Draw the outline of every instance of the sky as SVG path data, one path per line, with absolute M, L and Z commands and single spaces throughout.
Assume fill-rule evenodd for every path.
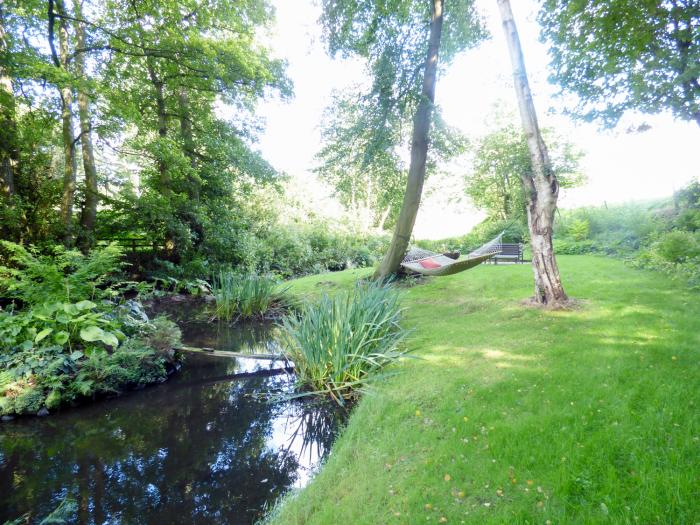
M 582 187 L 564 191 L 560 198 L 561 208 L 652 199 L 670 195 L 699 174 L 696 149 L 700 143 L 700 128 L 694 123 L 675 121 L 668 115 L 649 116 L 633 115 L 623 120 L 617 131 L 601 131 L 597 125 L 575 122 L 561 115 L 564 103 L 557 97 L 558 87 L 547 82 L 548 60 L 546 47 L 539 42 L 535 0 L 513 0 L 512 5 L 524 52 L 532 91 L 541 126 L 553 128 L 585 153 L 581 166 L 588 182 Z M 263 155 L 274 167 L 291 175 L 333 213 L 337 206 L 328 188 L 323 187 L 311 172 L 316 163 L 314 156 L 320 148 L 320 127 L 333 90 L 347 88 L 366 78 L 361 61 L 332 60 L 326 53 L 317 21 L 319 13 L 313 0 L 273 0 L 278 16 L 268 38 L 275 55 L 288 61 L 288 74 L 294 84 L 294 97 L 286 102 L 271 100 L 260 105 L 259 114 L 265 118 L 266 126 L 258 145 Z M 508 53 L 495 0 L 476 0 L 492 36 L 489 40 L 457 57 L 437 81 L 436 98 L 446 120 L 472 138 L 478 138 L 492 128 L 494 111 L 517 114 Z M 414 234 L 418 238 L 441 238 L 465 233 L 484 217 L 464 197 L 461 172 L 448 179 L 428 179 Z M 624 131 L 630 124 L 648 123 L 652 129 L 643 133 L 628 133 Z M 443 188 L 437 192 L 438 181 Z

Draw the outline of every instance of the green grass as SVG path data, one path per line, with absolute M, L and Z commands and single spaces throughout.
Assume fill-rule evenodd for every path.
M 369 523 L 457 523 L 534 524 L 555 523 L 650 523 L 695 524 L 700 518 L 700 296 L 657 274 L 630 269 L 617 260 L 586 256 L 560 257 L 560 266 L 568 293 L 584 303 L 577 311 L 553 312 L 522 307 L 519 302 L 531 292 L 532 274 L 529 266 L 485 266 L 450 277 L 438 278 L 406 290 L 404 326 L 415 329 L 408 344 L 422 360 L 408 359 L 396 368 L 402 372 L 375 386 L 359 403 L 323 469 L 307 488 L 285 500 L 272 516 L 273 523 Z M 291 284 L 293 292 L 307 296 L 344 289 L 367 270 L 303 278 Z

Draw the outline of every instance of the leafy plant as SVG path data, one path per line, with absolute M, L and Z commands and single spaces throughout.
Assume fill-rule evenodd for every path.
M 174 349 L 178 347 L 181 343 L 181 332 L 178 325 L 164 316 L 158 316 L 145 325 L 138 338 L 139 341 L 143 343 L 145 347 L 153 349 L 159 355 L 160 355 L 171 361 L 174 355 Z
M 381 370 L 406 354 L 400 347 L 407 333 L 399 324 L 401 316 L 400 295 L 388 284 L 359 284 L 353 290 L 330 298 L 325 294 L 318 303 L 303 306 L 298 314 L 285 317 L 282 322 L 282 339 L 286 354 L 294 363 L 299 385 L 316 392 L 326 393 L 342 404 L 343 400 L 354 397 L 358 389 L 378 375 Z
M 239 275 L 231 271 L 222 271 L 213 279 L 212 288 L 213 294 L 216 300 L 216 314 L 219 319 L 228 320 L 239 318 L 247 319 L 269 315 L 272 311 L 279 310 L 288 305 L 289 300 L 286 294 L 288 288 L 280 288 L 278 281 L 271 276 L 264 276 L 252 274 L 246 275 Z
M 684 231 L 673 231 L 663 234 L 661 238 L 652 246 L 661 258 L 669 262 L 676 263 L 682 262 L 690 258 L 700 255 L 700 244 L 696 238 L 692 233 Z
M 76 346 L 85 348 L 88 353 L 95 348 L 116 347 L 126 336 L 120 329 L 121 324 L 115 316 L 96 309 L 98 304 L 85 300 L 77 303 L 58 303 L 46 304 L 21 311 L 0 313 L 0 344 L 9 349 L 18 348 L 22 350 L 28 350 L 36 346 L 55 344 L 70 350 Z
M 33 305 L 48 303 L 73 303 L 85 300 L 94 300 L 111 296 L 110 279 L 120 268 L 121 249 L 115 244 L 111 244 L 104 248 L 92 250 L 87 256 L 76 250 L 68 250 L 61 246 L 54 247 L 51 255 L 41 255 L 36 248 L 29 248 L 7 241 L 0 241 L 0 245 L 5 251 L 6 266 L 0 265 L 0 289 L 8 297 L 19 299 L 26 304 Z
M 582 218 L 573 220 L 569 226 L 568 233 L 571 238 L 576 241 L 582 241 L 587 240 L 590 232 L 590 224 L 587 218 Z

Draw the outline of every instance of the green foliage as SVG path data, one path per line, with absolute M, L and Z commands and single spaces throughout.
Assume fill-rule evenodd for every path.
M 698 236 L 689 232 L 676 230 L 664 233 L 651 247 L 662 259 L 672 263 L 680 263 L 697 256 L 700 255 L 700 244 L 698 241 Z
M 527 198 L 524 193 L 521 177 L 526 176 L 532 172 L 531 161 L 526 139 L 520 127 L 511 124 L 503 126 L 482 138 L 475 146 L 473 171 L 466 178 L 466 192 L 476 207 L 486 211 L 491 218 L 504 220 L 525 217 Z M 584 181 L 579 166 L 582 153 L 551 130 L 542 130 L 547 144 L 553 171 L 562 189 L 580 186 Z
M 82 301 L 78 303 L 50 303 L 18 311 L 0 312 L 0 342 L 7 351 L 18 350 L 28 350 L 48 344 L 55 344 L 70 351 L 75 348 L 81 348 L 88 353 L 110 347 L 117 347 L 126 335 L 121 331 L 124 322 L 115 315 L 98 309 L 96 304 L 89 301 Z
M 1 261 L 5 262 L 5 266 L 0 266 L 0 291 L 8 297 L 19 299 L 25 304 L 32 305 L 59 302 L 76 302 L 110 297 L 112 293 L 109 287 L 110 280 L 120 268 L 122 251 L 115 243 L 103 248 L 93 250 L 87 256 L 76 250 L 68 250 L 61 246 L 55 246 L 50 255 L 42 255 L 36 248 L 23 246 L 7 241 L 0 241 L 5 253 Z
M 236 319 L 243 319 L 262 318 L 284 308 L 288 305 L 287 288 L 280 288 L 278 281 L 273 276 L 252 274 L 244 275 L 238 274 L 230 270 L 222 270 L 212 279 L 212 291 L 216 301 L 216 315 L 219 319 L 229 321 Z
M 311 224 L 287 226 L 272 228 L 262 235 L 253 253 L 255 257 L 254 268 L 259 272 L 271 272 L 285 278 L 295 276 L 341 270 L 349 268 L 373 266 L 380 259 L 388 245 L 388 237 L 357 233 L 347 229 L 330 227 L 320 222 L 315 222 Z
M 174 349 L 178 347 L 181 343 L 181 331 L 176 323 L 163 316 L 157 316 L 144 326 L 140 331 L 137 339 L 145 348 L 149 348 L 154 350 L 156 354 L 162 356 L 171 361 L 174 356 Z
M 583 241 L 587 239 L 590 233 L 590 224 L 587 218 L 582 218 L 580 219 L 576 219 L 571 222 L 569 226 L 568 233 L 571 238 L 576 241 Z
M 598 253 L 622 257 L 628 260 L 633 266 L 657 270 L 682 280 L 693 288 L 700 288 L 700 243 L 695 218 L 700 215 L 700 185 L 695 181 L 676 193 L 673 201 L 661 201 L 643 204 L 629 204 L 617 206 L 592 207 L 561 212 L 555 226 L 555 251 L 561 254 L 575 254 Z M 582 238 L 578 227 L 584 223 L 588 224 L 588 235 Z
M 698 2 L 665 2 L 622 0 L 599 2 L 592 0 L 545 0 L 539 15 L 543 36 L 552 57 L 553 78 L 564 90 L 576 94 L 579 102 L 573 113 L 588 120 L 598 119 L 608 126 L 614 126 L 626 110 L 636 110 L 653 114 L 670 109 L 677 118 L 700 122 L 700 105 L 698 91 L 700 48 L 697 44 L 700 7 Z
M 282 324 L 283 340 L 286 355 L 294 362 L 298 381 L 303 387 L 319 393 L 328 394 L 340 403 L 356 395 L 357 390 L 376 377 L 384 368 L 400 359 L 406 352 L 400 347 L 407 333 L 399 325 L 401 316 L 400 297 L 390 284 L 372 284 L 357 285 L 353 291 L 339 294 L 332 298 L 325 295 L 316 303 L 303 305 L 299 313 L 284 318 Z

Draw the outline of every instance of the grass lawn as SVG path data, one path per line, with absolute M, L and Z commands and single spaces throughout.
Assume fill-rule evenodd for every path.
M 454 276 L 437 278 L 405 290 L 405 326 L 415 330 L 408 343 L 420 359 L 409 359 L 397 368 L 400 373 L 376 385 L 359 403 L 321 472 L 307 488 L 287 498 L 271 517 L 273 523 L 410 523 L 558 523 L 699 524 L 700 520 L 700 297 L 663 276 L 631 269 L 616 260 L 587 256 L 560 257 L 562 275 L 569 295 L 583 301 L 581 310 L 554 313 L 523 307 L 518 302 L 531 294 L 532 276 L 530 265 L 484 266 Z M 307 277 L 293 282 L 294 292 L 306 295 L 348 287 L 367 270 Z

